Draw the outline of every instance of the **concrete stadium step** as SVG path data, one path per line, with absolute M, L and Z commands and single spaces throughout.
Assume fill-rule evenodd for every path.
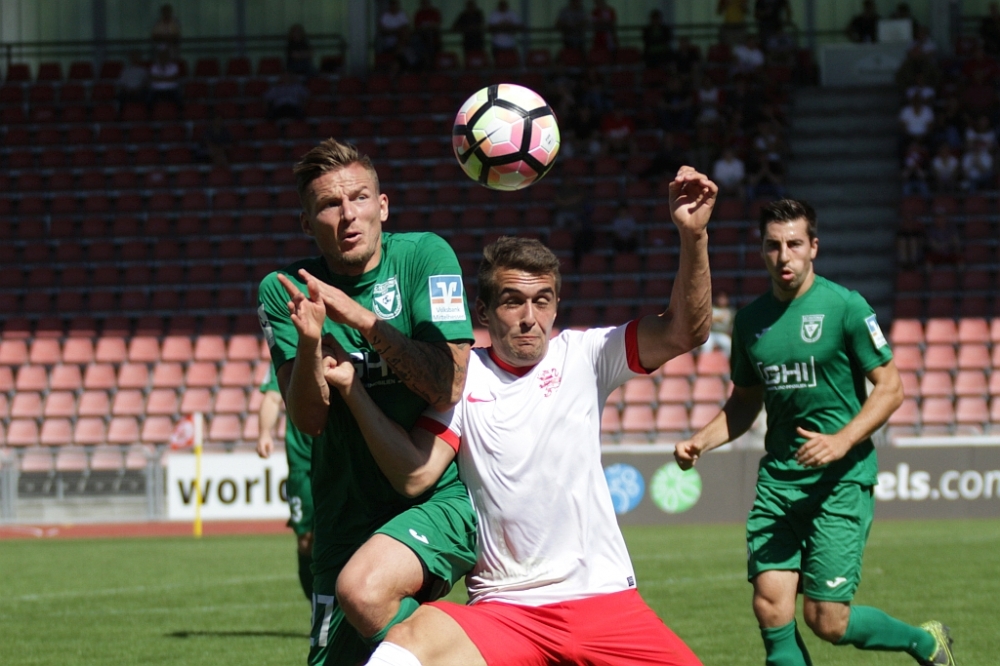
M 859 156 L 853 159 L 833 158 L 826 159 L 806 158 L 797 159 L 794 173 L 789 175 L 795 180 L 830 179 L 858 180 L 883 179 L 895 180 L 898 169 L 894 159 L 885 160 L 868 158 Z
M 789 189 L 792 196 L 808 200 L 814 207 L 835 205 L 839 204 L 852 205 L 857 203 L 872 204 L 898 204 L 899 197 L 898 184 L 894 182 L 876 181 L 840 182 L 809 182 L 797 183 L 789 182 Z M 798 168 L 796 163 L 791 168 Z
M 878 135 L 886 133 L 895 133 L 898 128 L 898 122 L 895 117 L 882 114 L 866 114 L 860 115 L 848 114 L 841 116 L 814 116 L 796 117 L 792 122 L 792 131 L 797 132 L 821 132 L 839 135 Z
M 876 109 L 898 109 L 900 105 L 899 96 L 893 88 L 882 86 L 876 87 L 846 88 L 826 88 L 818 87 L 803 89 L 797 92 L 794 102 L 794 111 L 795 115 L 830 114 L 852 111 L 864 113 Z
M 849 133 L 843 136 L 833 136 L 831 132 L 798 132 L 794 130 L 789 134 L 789 141 L 795 148 L 795 158 L 805 160 L 811 158 L 827 159 L 834 158 L 860 158 L 879 159 L 884 157 L 895 163 L 896 139 L 894 135 L 878 136 L 859 136 Z

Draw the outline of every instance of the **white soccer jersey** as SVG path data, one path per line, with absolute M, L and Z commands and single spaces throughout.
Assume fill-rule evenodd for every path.
M 534 368 L 511 368 L 486 349 L 474 349 L 462 401 L 446 414 L 428 410 L 419 424 L 456 446 L 460 475 L 468 487 L 479 521 L 477 563 L 466 580 L 472 603 L 494 601 L 535 606 L 621 591 L 635 586 L 634 571 L 616 518 L 601 462 L 600 418 L 607 395 L 628 379 L 647 372 L 639 365 L 636 337 L 637 321 L 617 328 L 565 331 L 550 341 L 547 354 Z

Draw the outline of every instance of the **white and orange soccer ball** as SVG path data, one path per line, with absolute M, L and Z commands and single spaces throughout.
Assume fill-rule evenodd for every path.
M 466 100 L 455 118 L 452 141 L 456 158 L 467 175 L 480 184 L 495 190 L 516 190 L 526 187 L 542 178 L 553 167 L 560 145 L 560 133 L 554 113 L 542 97 L 530 89 L 514 84 L 496 84 L 480 90 Z

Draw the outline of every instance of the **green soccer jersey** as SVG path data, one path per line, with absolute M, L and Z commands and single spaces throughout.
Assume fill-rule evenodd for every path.
M 300 472 L 309 473 L 311 468 L 312 438 L 300 432 L 289 419 L 286 423 L 285 441 L 286 455 L 289 467 L 289 473 Z M 265 379 L 260 388 L 261 394 L 271 391 L 280 392 L 275 371 L 270 368 Z
M 836 433 L 858 414 L 866 397 L 865 374 L 891 360 L 892 354 L 870 306 L 861 295 L 816 275 L 814 284 L 805 294 L 787 303 L 777 300 L 770 291 L 739 312 L 735 319 L 731 365 L 733 384 L 742 387 L 763 385 L 767 415 L 766 454 L 760 462 L 759 481 L 766 483 L 799 485 L 844 481 L 872 485 L 876 483 L 877 465 L 874 447 L 870 439 L 858 444 L 842 459 L 820 468 L 804 468 L 795 459 L 795 452 L 805 440 L 797 434 L 796 427 L 825 434 Z
M 382 257 L 377 267 L 359 276 L 346 276 L 330 273 L 322 256 L 295 262 L 280 271 L 306 293 L 307 289 L 298 272 L 302 267 L 317 278 L 336 287 L 411 339 L 428 342 L 472 342 L 473 334 L 459 266 L 453 250 L 439 237 L 430 233 L 382 234 Z M 432 494 L 460 482 L 453 462 L 435 486 L 416 499 L 407 499 L 394 490 L 373 459 L 355 419 L 337 392 L 333 391 L 326 429 L 313 441 L 312 478 L 316 516 L 314 528 L 314 575 L 341 567 L 357 547 L 377 528 L 409 506 L 425 501 Z M 426 402 L 408 389 L 359 332 L 326 319 L 323 332 L 332 334 L 355 361 L 356 369 L 371 397 L 390 418 L 409 430 L 426 407 Z M 259 289 L 259 315 L 275 369 L 294 359 L 298 335 L 287 311 L 288 295 L 273 273 L 265 277 Z

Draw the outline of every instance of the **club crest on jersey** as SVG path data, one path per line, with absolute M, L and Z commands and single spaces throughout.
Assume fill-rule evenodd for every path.
M 433 322 L 446 321 L 466 321 L 466 312 L 464 302 L 464 295 L 462 278 L 458 275 L 437 275 L 428 277 L 431 317 Z
M 539 385 L 543 393 L 543 397 L 549 397 L 558 389 L 561 384 L 561 377 L 556 369 L 548 369 L 539 374 Z
M 401 313 L 402 307 L 402 298 L 396 277 L 395 276 L 384 282 L 375 284 L 373 288 L 373 311 L 379 319 L 386 320 L 393 319 Z
M 803 315 L 800 333 L 803 341 L 807 343 L 814 343 L 821 339 L 823 320 L 826 315 Z

